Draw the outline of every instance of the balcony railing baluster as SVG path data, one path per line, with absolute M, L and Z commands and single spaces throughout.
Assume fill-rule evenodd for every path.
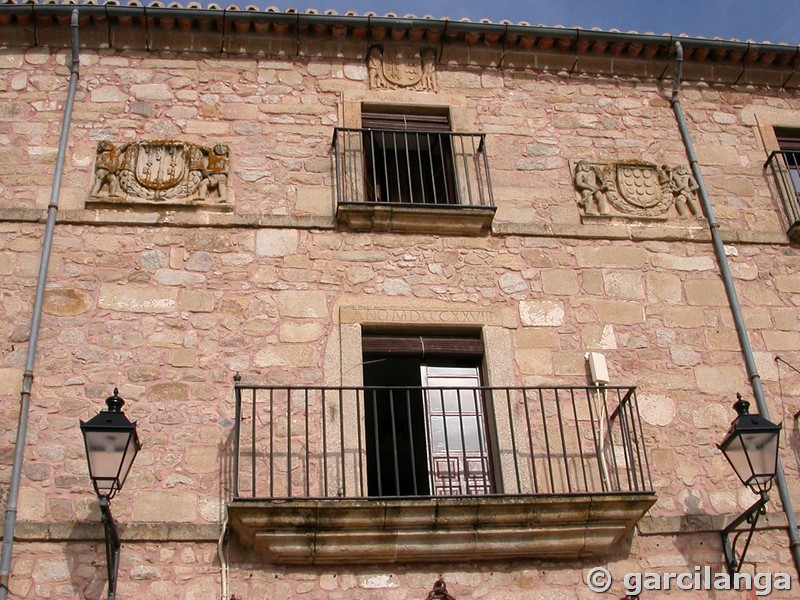
M 338 203 L 405 203 L 421 206 L 494 207 L 484 134 L 398 130 L 335 128 L 332 145 L 335 166 Z
M 790 236 L 797 241 L 800 241 L 800 151 L 773 151 L 764 165 L 765 169 L 770 168 L 783 210 L 783 216 L 786 220 L 786 226 Z
M 239 383 L 235 386 L 236 411 L 233 486 L 235 498 L 327 498 L 569 494 L 650 492 L 652 484 L 634 388 L 602 387 L 325 387 L 256 386 Z M 242 426 L 246 419 L 252 421 L 246 430 Z M 427 463 L 428 473 L 420 472 Z

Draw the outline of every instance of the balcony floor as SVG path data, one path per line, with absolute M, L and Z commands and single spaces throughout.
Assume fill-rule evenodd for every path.
M 438 561 L 469 561 L 519 558 L 556 559 L 594 558 L 609 554 L 656 501 L 656 494 L 647 492 L 561 495 L 367 499 L 282 500 L 238 499 L 228 504 L 230 524 L 242 543 L 270 563 L 303 564 L 403 563 Z
M 466 206 L 460 205 L 445 206 L 413 204 L 391 203 L 340 202 L 338 206 L 337 217 L 339 223 L 354 231 L 382 231 L 398 233 L 435 233 L 446 235 L 480 236 L 488 234 L 496 209 L 495 207 Z

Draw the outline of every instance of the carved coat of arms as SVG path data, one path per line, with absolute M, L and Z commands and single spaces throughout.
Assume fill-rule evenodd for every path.
M 371 89 L 405 89 L 419 91 L 435 91 L 435 79 L 434 75 L 435 53 L 433 49 L 422 49 L 410 46 L 393 45 L 385 48 L 373 47 L 369 52 L 368 67 Z
M 699 216 L 700 212 L 696 197 L 698 185 L 686 166 L 659 165 L 637 161 L 603 164 L 597 164 L 580 161 L 574 166 L 573 181 L 579 196 L 578 204 L 584 215 L 612 215 L 613 211 L 618 214 L 645 217 L 667 217 L 670 209 L 674 207 L 679 217 Z
M 218 144 L 211 148 L 180 141 L 153 141 L 133 142 L 118 146 L 105 140 L 98 144 L 95 168 L 95 179 L 90 195 L 93 199 L 153 203 L 187 203 L 199 201 L 225 202 L 227 198 L 227 185 L 229 165 L 229 150 L 226 144 Z

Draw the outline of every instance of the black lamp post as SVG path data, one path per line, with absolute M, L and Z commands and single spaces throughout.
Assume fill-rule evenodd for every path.
M 724 529 L 721 533 L 726 566 L 731 574 L 738 572 L 743 562 L 759 517 L 766 513 L 765 506 L 769 499 L 767 492 L 771 489 L 773 477 L 776 473 L 781 425 L 777 425 L 758 415 L 749 414 L 749 402 L 743 400 L 741 394 L 737 394 L 737 402 L 733 405 L 738 415 L 732 424 L 725 438 L 717 447 L 722 451 L 742 482 L 760 497 L 756 502 Z M 737 526 L 746 521 L 750 527 L 741 556 L 737 559 L 735 548 L 739 536 L 747 530 L 736 531 Z M 736 532 L 731 543 L 729 534 Z
M 119 563 L 120 541 L 116 525 L 110 510 L 110 500 L 123 486 L 136 455 L 141 447 L 136 430 L 136 423 L 129 420 L 121 410 L 124 403 L 115 387 L 113 395 L 106 400 L 108 408 L 86 422 L 81 421 L 80 426 L 84 439 L 89 467 L 90 477 L 99 500 L 102 521 L 104 525 L 108 575 L 108 600 L 113 600 L 115 596 L 117 575 Z

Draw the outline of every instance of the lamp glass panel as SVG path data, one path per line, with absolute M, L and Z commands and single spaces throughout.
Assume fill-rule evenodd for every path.
M 95 479 L 99 488 L 110 488 L 119 475 L 121 465 L 131 438 L 130 432 L 122 431 L 86 431 L 85 436 L 91 478 Z
M 119 472 L 119 487 L 121 488 L 124 484 L 133 462 L 138 452 L 138 449 L 136 443 L 136 437 L 132 434 L 129 438 L 129 442 Z
M 779 432 L 760 432 L 758 433 L 744 433 L 741 435 L 742 441 L 747 450 L 753 471 L 753 475 L 770 477 L 774 475 L 776 468 L 776 461 L 778 448 Z
M 736 435 L 729 438 L 723 443 L 722 450 L 728 460 L 738 476 L 743 483 L 747 483 L 752 474 L 752 469 L 744 446 L 743 445 L 741 436 Z

